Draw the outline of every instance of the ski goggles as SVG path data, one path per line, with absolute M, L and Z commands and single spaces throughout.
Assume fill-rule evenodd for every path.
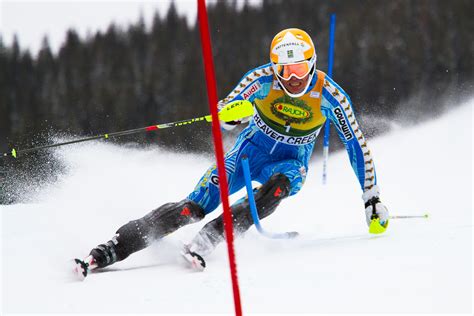
M 303 61 L 298 63 L 286 64 L 273 64 L 273 68 L 276 75 L 280 78 L 284 80 L 289 80 L 293 76 L 299 79 L 302 79 L 310 73 L 311 69 L 311 65 L 310 61 Z

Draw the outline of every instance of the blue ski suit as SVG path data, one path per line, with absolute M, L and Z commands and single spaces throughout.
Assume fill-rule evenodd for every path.
M 236 100 L 248 100 L 254 104 L 255 112 L 248 127 L 240 133 L 234 146 L 225 154 L 225 165 L 230 194 L 237 192 L 245 185 L 241 161 L 242 157 L 247 156 L 251 171 L 251 179 L 263 184 L 268 181 L 273 174 L 283 173 L 290 180 L 290 195 L 296 194 L 304 183 L 308 169 L 308 164 L 317 137 L 326 119 L 330 119 L 347 151 L 351 165 L 363 191 L 370 189 L 376 184 L 375 167 L 365 139 L 356 121 L 349 96 L 330 78 L 322 71 L 316 70 L 311 83 L 304 95 L 298 98 L 291 98 L 282 89 L 271 68 L 271 64 L 265 64 L 246 73 L 231 93 L 218 103 L 223 105 Z M 206 215 L 216 209 L 220 203 L 219 182 L 216 166 L 212 165 L 206 172 L 188 198 L 202 207 Z

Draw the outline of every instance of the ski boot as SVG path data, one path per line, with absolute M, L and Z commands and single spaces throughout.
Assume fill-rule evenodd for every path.
M 206 265 L 205 261 L 202 256 L 195 252 L 191 251 L 188 245 L 184 245 L 181 254 L 184 259 L 188 265 L 192 268 L 197 271 L 202 271 L 205 269 Z
M 105 244 L 98 245 L 96 248 L 92 249 L 88 257 L 83 260 L 75 258 L 74 261 L 75 265 L 73 271 L 79 280 L 84 280 L 91 271 L 97 268 L 102 268 L 112 264 L 117 261 L 117 257 L 115 249 L 114 238 Z

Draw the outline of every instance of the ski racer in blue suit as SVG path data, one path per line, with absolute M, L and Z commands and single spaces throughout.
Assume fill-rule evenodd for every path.
M 255 191 L 255 199 L 260 219 L 270 215 L 284 198 L 297 194 L 304 184 L 308 169 L 308 164 L 317 137 L 326 120 L 330 119 L 346 148 L 351 165 L 359 181 L 363 194 L 367 224 L 376 218 L 382 227 L 387 227 L 389 218 L 388 210 L 380 201 L 375 168 L 371 153 L 353 112 L 349 95 L 323 72 L 316 69 L 316 51 L 310 36 L 301 29 L 291 28 L 279 32 L 272 41 L 270 51 L 271 62 L 247 72 L 231 93 L 218 103 L 220 108 L 233 101 L 247 100 L 253 103 L 255 110 L 253 117 L 238 121 L 221 123 L 224 129 L 230 129 L 249 120 L 249 126 L 241 132 L 234 146 L 226 153 L 225 164 L 230 194 L 237 192 L 245 185 L 241 161 L 244 156 L 248 158 L 252 179 L 263 184 Z M 101 268 L 126 258 L 132 253 L 147 247 L 152 241 L 157 240 L 183 226 L 200 220 L 217 208 L 220 203 L 218 174 L 215 165 L 210 167 L 187 198 L 177 203 L 168 203 L 154 210 L 142 218 L 130 222 L 119 228 L 112 240 L 93 249 L 85 260 L 90 269 Z M 210 253 L 224 238 L 223 215 L 205 225 L 184 251 L 185 258 L 204 269 L 205 264 L 202 257 Z M 243 234 L 253 223 L 249 208 L 248 198 L 243 198 L 231 206 L 236 234 Z
M 248 100 L 254 104 L 255 112 L 248 127 L 241 132 L 234 147 L 226 154 L 225 162 L 230 194 L 234 193 L 245 186 L 242 167 L 239 163 L 244 156 L 248 157 L 252 179 L 263 184 L 255 196 L 260 219 L 264 218 L 273 212 L 281 199 L 296 194 L 301 188 L 305 180 L 315 140 L 326 120 L 330 118 L 347 150 L 351 165 L 359 181 L 363 194 L 363 199 L 366 204 L 366 216 L 368 225 L 374 217 L 378 217 L 382 226 L 386 227 L 388 223 L 388 212 L 386 207 L 380 202 L 374 163 L 366 141 L 356 121 L 349 96 L 326 74 L 316 69 L 316 54 L 312 40 L 306 32 L 298 29 L 286 29 L 277 34 L 272 42 L 270 56 L 271 62 L 247 72 L 231 93 L 219 103 L 220 107 L 237 100 Z M 216 169 L 213 165 L 203 177 L 188 198 L 202 207 L 207 215 L 220 204 L 220 200 Z M 222 217 L 218 217 L 204 226 L 189 246 L 190 251 L 205 255 L 224 239 Z M 237 232 L 243 232 L 253 224 L 247 199 L 237 202 L 232 208 Z M 220 123 L 226 129 L 231 129 L 242 122 Z

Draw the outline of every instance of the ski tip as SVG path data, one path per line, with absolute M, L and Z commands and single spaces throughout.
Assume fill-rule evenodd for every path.
M 289 239 L 293 239 L 299 237 L 299 233 L 295 231 L 291 232 L 287 232 L 286 235 L 287 233 L 287 238 Z
M 206 263 L 202 256 L 194 252 L 190 251 L 186 248 L 185 250 L 181 252 L 182 257 L 184 258 L 188 266 L 190 266 L 193 270 L 201 272 L 204 271 L 205 267 L 206 267 Z
M 86 277 L 88 273 L 88 269 L 87 264 L 83 261 L 79 259 L 75 258 L 74 260 L 73 273 L 76 277 L 77 280 L 83 281 Z

